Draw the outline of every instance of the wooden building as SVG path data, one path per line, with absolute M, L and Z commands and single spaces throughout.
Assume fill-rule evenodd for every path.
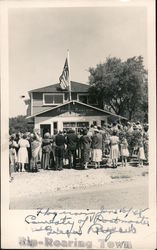
M 71 101 L 69 101 L 69 94 L 68 90 L 60 90 L 59 84 L 55 84 L 45 87 L 36 89 L 29 91 L 30 99 L 24 101 L 28 105 L 27 110 L 27 119 L 30 119 L 34 124 L 34 128 L 40 129 L 42 137 L 45 132 L 50 132 L 51 136 L 55 134 L 60 130 L 67 130 L 72 127 L 77 133 L 82 127 L 88 127 L 92 124 L 101 126 L 104 122 L 108 122 L 108 117 L 113 117 L 117 120 L 118 119 L 126 119 L 123 117 L 118 116 L 111 112 L 100 109 L 97 104 L 95 99 L 89 96 L 89 85 L 81 83 L 71 81 Z

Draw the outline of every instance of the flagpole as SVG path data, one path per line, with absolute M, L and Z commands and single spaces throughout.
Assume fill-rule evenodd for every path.
M 68 77 L 69 83 L 69 101 L 71 101 L 71 87 L 70 74 L 70 66 L 69 53 L 69 48 L 67 51 L 67 57 L 69 70 L 69 79 Z

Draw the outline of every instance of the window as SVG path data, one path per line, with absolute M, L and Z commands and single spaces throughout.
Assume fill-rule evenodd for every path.
M 77 100 L 77 93 L 71 93 L 72 99 L 73 100 Z
M 76 123 L 74 122 L 64 122 L 63 125 L 64 128 L 71 127 L 75 127 L 76 125 Z
M 87 127 L 88 129 L 89 125 L 89 122 L 77 122 L 77 127 L 82 127 L 80 128 Z
M 87 94 L 78 94 L 78 100 L 83 103 L 91 105 L 97 105 L 97 101 L 95 97 L 96 96 L 90 96 Z
M 53 96 L 54 100 L 54 103 L 57 103 L 55 104 L 59 103 L 63 103 L 63 95 L 55 95 Z
M 87 104 L 88 102 L 88 96 L 86 95 L 79 95 L 78 97 L 80 102 Z
M 61 94 L 44 94 L 43 97 L 44 95 L 43 104 L 46 105 L 61 104 L 63 103 L 63 95 Z
M 63 131 L 67 132 L 67 131 L 71 129 L 75 130 L 76 133 L 80 131 L 81 129 L 85 127 L 89 127 L 89 122 L 63 122 Z
M 45 104 L 52 104 L 53 102 L 53 96 L 51 95 L 45 95 L 44 98 L 45 96 L 44 100 Z

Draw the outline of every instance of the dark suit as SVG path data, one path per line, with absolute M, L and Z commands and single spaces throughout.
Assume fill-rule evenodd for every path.
M 78 143 L 78 139 L 77 135 L 73 132 L 70 132 L 67 136 L 67 146 L 68 150 L 69 166 L 70 168 L 73 167 L 75 168 L 76 166 L 76 150 Z M 73 159 L 73 164 L 72 161 L 72 157 Z
M 56 164 L 56 170 L 62 170 L 63 166 L 64 149 L 65 138 L 64 137 L 62 134 L 58 134 L 57 136 L 56 134 L 55 140 L 56 146 L 55 150 Z

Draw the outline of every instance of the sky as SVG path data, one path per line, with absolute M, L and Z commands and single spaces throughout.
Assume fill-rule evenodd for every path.
M 45 86 L 57 83 L 62 72 L 67 53 L 67 49 L 69 49 L 70 62 L 71 80 L 84 83 L 88 83 L 88 79 L 89 75 L 88 71 L 89 67 L 95 67 L 99 63 L 103 63 L 108 56 L 113 57 L 117 57 L 125 60 L 130 57 L 143 55 L 145 67 L 147 68 L 147 15 L 145 7 L 85 7 L 75 8 L 35 8 L 9 9 L 9 24 L 8 28 L 9 38 L 9 116 L 13 117 L 26 114 L 26 106 L 20 97 L 23 95 L 28 98 L 28 91 Z

